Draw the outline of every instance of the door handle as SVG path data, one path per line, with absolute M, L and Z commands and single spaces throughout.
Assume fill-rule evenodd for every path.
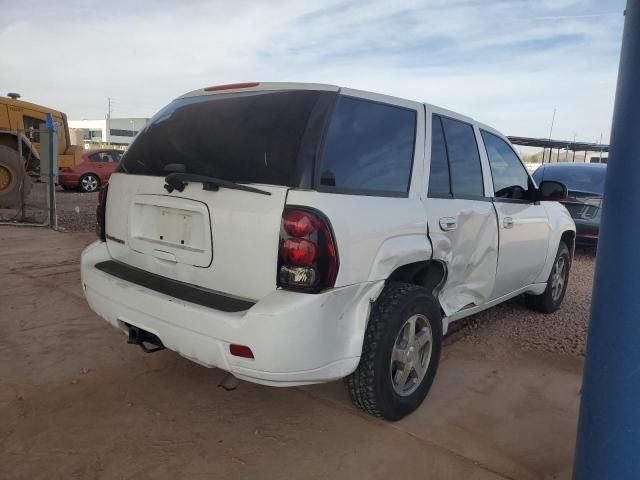
M 509 229 L 513 227 L 514 225 L 514 221 L 512 217 L 504 217 L 503 222 L 503 226 L 505 229 Z
M 455 218 L 451 217 L 444 217 L 439 219 L 439 223 L 440 227 L 443 231 L 451 231 L 456 229 L 457 227 L 457 222 Z

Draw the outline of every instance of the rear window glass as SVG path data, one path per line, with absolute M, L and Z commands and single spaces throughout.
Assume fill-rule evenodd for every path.
M 177 99 L 155 115 L 134 141 L 120 163 L 119 171 L 131 174 L 166 176 L 165 165 L 170 164 L 184 164 L 186 172 L 244 183 L 259 183 L 294 186 L 300 174 L 299 158 L 314 149 L 306 148 L 305 142 L 318 134 L 306 135 L 308 126 L 321 97 L 334 94 L 316 91 L 268 91 L 209 95 Z
M 606 168 L 576 165 L 570 166 L 563 166 L 539 168 L 534 174 L 534 178 L 538 184 L 542 181 L 552 180 L 561 182 L 565 184 L 568 190 L 602 194 L 604 191 L 604 187 L 606 172 Z
M 416 125 L 416 112 L 413 110 L 346 96 L 339 96 L 336 104 L 326 136 L 323 155 L 319 170 L 319 184 L 321 188 L 343 193 L 405 195 L 409 186 L 414 148 Z

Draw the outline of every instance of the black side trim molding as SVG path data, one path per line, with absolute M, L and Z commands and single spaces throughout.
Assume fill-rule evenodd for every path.
M 124 240 L 122 240 L 116 237 L 112 236 L 108 234 L 106 234 L 105 237 L 110 240 L 124 245 L 125 244 Z
M 157 275 L 143 270 L 111 260 L 95 264 L 95 268 L 103 272 L 118 278 L 178 299 L 224 312 L 235 312 L 246 311 L 256 303 L 251 301 L 228 296 L 224 294 L 205 289 Z

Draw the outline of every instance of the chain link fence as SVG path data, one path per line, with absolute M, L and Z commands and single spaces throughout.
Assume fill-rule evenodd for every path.
M 23 142 L 0 144 L 0 224 L 50 226 L 55 229 L 71 231 L 95 231 L 95 213 L 98 202 L 98 192 L 83 193 L 71 187 L 64 188 L 56 185 L 56 178 L 40 175 L 48 169 L 41 169 L 41 162 L 50 161 L 46 156 L 46 146 L 40 142 L 47 140 L 49 131 L 43 128 L 39 130 L 31 129 L 23 129 L 12 132 L 16 138 L 22 138 Z M 39 152 L 41 159 L 34 155 L 26 142 L 40 144 Z
M 5 223 L 46 226 L 50 224 L 51 202 L 47 183 L 40 180 L 40 161 L 30 148 L 25 148 L 26 141 L 36 140 L 48 133 L 48 130 L 20 129 L 15 132 L 15 138 L 20 139 L 13 144 L 0 144 L 0 222 Z

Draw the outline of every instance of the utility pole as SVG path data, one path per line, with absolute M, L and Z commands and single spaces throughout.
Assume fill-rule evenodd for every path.
M 556 112 L 556 108 L 554 107 L 551 123 L 549 137 L 549 141 L 551 140 L 554 124 Z
M 111 123 L 111 116 L 112 110 L 111 103 L 111 99 L 112 98 L 108 97 L 108 106 L 106 122 L 106 140 L 107 144 L 110 144 L 110 135 L 111 127 L 110 129 Z
M 599 154 L 599 163 L 602 163 L 602 148 L 601 144 L 603 135 L 601 132 L 598 143 L 599 147 L 600 145 Z
M 551 123 L 550 131 L 548 140 L 551 141 L 552 134 L 554 123 L 556 112 L 556 108 L 554 107 Z M 549 162 L 547 163 L 551 163 L 552 159 L 552 155 L 553 151 L 551 145 L 549 148 L 550 152 L 549 157 Z M 544 163 L 544 153 L 543 156 L 543 162 L 541 163 Z
M 640 288 L 638 241 L 640 237 L 640 223 L 629 216 L 640 210 L 640 196 L 636 182 L 640 175 L 640 137 L 637 133 L 637 127 L 640 123 L 640 98 L 637 88 L 640 83 L 640 0 L 628 0 L 627 5 L 611 135 L 610 160 L 607 169 L 593 291 L 573 477 L 574 480 L 593 480 L 598 479 L 627 480 L 638 479 L 640 471 L 640 409 L 637 404 L 640 397 Z

